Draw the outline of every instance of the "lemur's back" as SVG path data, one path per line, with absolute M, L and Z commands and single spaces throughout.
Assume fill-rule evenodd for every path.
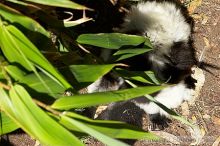
M 145 35 L 149 37 L 154 47 L 162 47 L 167 48 L 172 47 L 173 43 L 182 41 L 187 42 L 189 38 L 191 32 L 191 28 L 190 26 L 186 21 L 186 19 L 179 8 L 174 4 L 168 1 L 159 2 L 151 1 L 147 1 L 149 2 L 144 2 L 137 4 L 137 6 L 132 7 L 130 13 L 126 16 L 125 21 L 122 28 L 124 32 L 130 32 L 134 31 L 138 32 L 142 35 Z

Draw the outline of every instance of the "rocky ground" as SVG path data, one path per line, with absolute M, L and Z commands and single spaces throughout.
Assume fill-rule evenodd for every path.
M 149 141 L 138 141 L 134 144 L 135 146 L 148 145 L 186 145 L 195 144 L 207 146 L 216 146 L 220 145 L 220 70 L 213 68 L 208 68 L 210 72 L 202 70 L 205 77 L 205 81 L 199 96 L 195 100 L 192 104 L 188 103 L 184 103 L 178 111 L 180 114 L 185 116 L 189 120 L 197 125 L 197 129 L 190 129 L 190 127 L 179 122 L 175 120 L 173 120 L 169 127 L 162 131 L 158 131 L 155 133 L 165 138 L 163 140 L 155 142 Z M 191 4 L 188 8 L 195 22 L 194 43 L 196 49 L 196 53 L 199 60 L 218 66 L 220 66 L 220 0 L 191 0 Z M 6 146 L 34 146 L 39 144 L 22 132 L 19 131 L 7 136 L 3 136 L 9 140 L 6 142 L 2 141 L 1 145 Z M 98 142 L 94 140 L 87 140 L 87 145 L 103 145 Z M 147 122 L 142 126 L 145 130 L 147 127 Z

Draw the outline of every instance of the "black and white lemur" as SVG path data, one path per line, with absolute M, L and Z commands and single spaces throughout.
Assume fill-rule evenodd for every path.
M 191 40 L 192 25 L 181 6 L 176 1 L 166 0 L 150 0 L 140 2 L 136 5 L 131 7 L 129 13 L 125 16 L 124 21 L 119 30 L 119 32 L 144 36 L 149 37 L 150 40 L 153 46 L 153 51 L 127 59 L 125 62 L 130 66 L 130 70 L 140 71 L 151 70 L 154 72 L 159 79 L 175 85 L 164 89 L 154 95 L 155 99 L 164 105 L 169 108 L 176 108 L 185 100 L 190 100 L 195 81 L 191 78 L 191 70 L 192 66 L 197 65 Z M 138 107 L 153 117 L 152 115 L 168 116 L 167 112 L 166 112 L 154 103 L 149 101 L 144 97 L 140 97 L 129 101 L 109 104 L 106 113 L 100 119 L 115 119 L 114 116 L 120 111 L 116 108 L 121 108 L 127 104 L 128 103 L 132 106 L 136 106 Z M 89 93 L 113 90 L 117 90 L 124 86 L 125 84 L 124 80 L 120 77 L 112 76 L 108 74 L 87 87 Z

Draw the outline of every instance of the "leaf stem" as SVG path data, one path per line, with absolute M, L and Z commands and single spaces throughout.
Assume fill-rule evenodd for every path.
M 51 108 L 51 107 L 46 104 L 42 102 L 32 98 L 33 101 L 39 106 L 54 114 L 55 115 L 59 116 L 63 113 L 61 112 L 60 112 Z
M 1 82 L 0 83 L 0 87 L 1 87 L 7 90 L 10 90 L 12 88 L 10 86 L 5 84 Z

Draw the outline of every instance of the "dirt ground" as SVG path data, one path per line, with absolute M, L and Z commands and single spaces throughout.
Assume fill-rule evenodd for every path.
M 220 146 L 220 70 L 212 68 L 207 68 L 212 72 L 203 71 L 205 76 L 205 82 L 199 96 L 192 105 L 185 103 L 183 104 L 182 108 L 178 109 L 178 112 L 183 115 L 189 120 L 198 125 L 198 129 L 194 129 L 194 131 L 187 126 L 175 120 L 173 120 L 169 127 L 162 131 L 157 131 L 157 135 L 158 134 L 165 138 L 165 140 L 155 142 L 149 141 L 138 141 L 134 144 L 135 146 L 154 145 L 164 145 L 186 145 L 195 144 L 207 146 Z M 191 6 L 190 10 L 192 14 L 190 15 L 194 18 L 195 24 L 195 31 L 193 37 L 197 56 L 199 60 L 218 66 L 220 66 L 220 0 L 193 0 L 195 3 Z M 16 132 L 12 134 L 4 137 L 9 140 L 5 143 L 2 141 L 0 145 L 5 146 L 34 146 L 38 145 L 35 141 L 26 135 L 20 132 Z M 86 144 L 91 145 L 103 145 L 95 141 L 91 140 Z M 143 126 L 146 128 L 146 125 Z

